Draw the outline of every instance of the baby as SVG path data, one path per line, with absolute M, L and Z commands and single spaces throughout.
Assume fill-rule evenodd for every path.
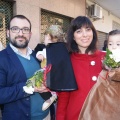
M 58 25 L 53 25 L 51 26 L 47 29 L 45 33 L 45 37 L 44 42 L 45 48 L 43 48 L 43 50 L 37 52 L 36 56 L 39 61 L 41 61 L 41 68 L 45 68 L 47 65 L 47 63 L 46 56 L 47 58 L 46 53 L 46 48 L 48 44 L 49 46 L 49 43 L 54 43 L 62 40 L 61 37 L 62 39 L 63 32 L 60 26 Z M 45 101 L 43 104 L 42 110 L 46 110 L 57 98 L 57 96 L 56 92 L 50 91 L 51 92 L 47 92 L 47 93 L 43 98 Z M 35 50 L 40 47 L 40 43 L 38 48 L 38 45 Z M 49 99 L 47 98 L 50 97 Z
M 114 30 L 110 32 L 109 32 L 108 36 L 107 47 L 108 47 L 107 52 L 105 59 L 103 63 L 103 69 L 99 75 L 98 79 L 96 83 L 93 87 L 88 95 L 80 113 L 79 120 L 119 120 L 120 110 L 120 105 L 119 107 L 120 101 L 120 30 Z

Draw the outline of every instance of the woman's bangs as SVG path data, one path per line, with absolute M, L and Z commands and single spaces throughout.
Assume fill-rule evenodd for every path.
M 82 26 L 82 27 L 87 28 L 92 28 L 91 24 L 89 23 L 84 23 Z

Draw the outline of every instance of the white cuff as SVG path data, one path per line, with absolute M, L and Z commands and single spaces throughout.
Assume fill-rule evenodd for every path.
M 43 52 L 44 51 L 38 51 L 36 55 L 36 57 L 39 55 L 43 55 L 44 57 Z
M 32 86 L 28 87 L 27 86 L 23 86 L 23 90 L 28 94 L 33 94 L 34 90 L 34 88 Z

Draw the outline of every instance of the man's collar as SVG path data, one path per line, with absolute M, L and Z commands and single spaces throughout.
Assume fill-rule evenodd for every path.
M 12 48 L 14 52 L 24 57 L 29 59 L 28 55 L 29 57 L 30 55 L 31 53 L 32 55 L 32 51 L 28 46 L 27 48 L 27 52 L 26 56 L 21 53 L 17 48 L 10 43 L 10 47 Z

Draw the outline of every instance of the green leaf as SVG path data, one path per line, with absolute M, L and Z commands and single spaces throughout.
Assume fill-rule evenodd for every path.
M 37 71 L 36 71 L 32 77 L 27 80 L 26 84 L 29 88 L 29 86 L 33 86 L 40 87 L 43 81 L 44 77 L 44 71 L 45 70 L 41 69 Z

